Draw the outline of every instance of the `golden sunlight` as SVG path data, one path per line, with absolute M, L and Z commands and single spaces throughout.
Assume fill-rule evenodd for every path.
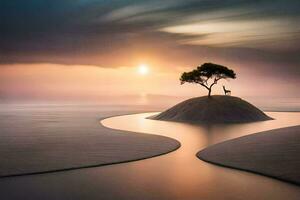
M 140 64 L 138 67 L 138 73 L 142 75 L 145 75 L 149 73 L 149 67 L 145 64 Z

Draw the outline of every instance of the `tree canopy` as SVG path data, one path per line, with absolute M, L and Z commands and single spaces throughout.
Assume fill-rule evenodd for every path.
M 234 79 L 236 78 L 236 74 L 233 70 L 221 65 L 212 63 L 204 63 L 204 64 L 189 72 L 184 72 L 181 76 L 180 80 L 181 84 L 188 83 L 194 83 L 199 84 L 204 87 L 208 90 L 208 96 L 212 95 L 211 94 L 212 87 L 221 79 L 226 79 L 230 78 Z M 212 82 L 209 81 L 212 80 Z

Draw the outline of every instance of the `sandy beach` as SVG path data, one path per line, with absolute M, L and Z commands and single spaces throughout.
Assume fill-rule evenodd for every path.
M 202 160 L 216 164 L 257 173 L 276 178 L 282 180 L 297 184 L 300 184 L 300 156 L 299 158 L 300 150 L 300 126 L 294 126 L 285 128 L 272 130 L 258 133 L 223 142 L 209 147 L 199 152 L 197 155 Z
M 298 200 L 300 193 L 300 187 L 253 173 L 221 167 L 203 162 L 195 156 L 196 152 L 208 146 L 256 132 L 299 124 L 299 113 L 268 113 L 274 120 L 245 124 L 210 127 L 154 120 L 146 119 L 156 113 L 144 113 L 114 117 L 103 120 L 99 124 L 98 117 L 100 112 L 92 108 L 79 113 L 78 120 L 74 123 L 74 113 L 71 121 L 74 126 L 71 133 L 77 135 L 89 125 L 91 129 L 86 129 L 90 131 L 97 127 L 97 131 L 103 125 L 114 130 L 108 130 L 123 133 L 146 135 L 143 133 L 158 135 L 175 139 L 181 143 L 181 147 L 175 151 L 164 155 L 138 161 L 104 166 L 33 175 L 4 178 L 0 178 L 0 191 L 2 198 L 11 200 L 36 199 L 78 200 L 85 199 L 119 199 L 138 200 L 142 198 L 146 200 L 159 199 L 169 200 L 196 199 L 213 200 L 217 199 L 232 200 L 263 200 L 267 199 L 280 200 L 286 198 Z M 45 120 L 42 114 L 38 114 L 39 120 Z M 102 115 L 108 116 L 116 112 L 107 112 Z M 71 125 L 64 120 L 63 127 Z M 47 122 L 53 119 L 47 115 Z M 109 150 L 116 153 L 114 149 Z M 86 118 L 88 122 L 82 120 Z M 91 126 L 92 122 L 96 125 Z
M 41 173 L 67 170 L 83 168 L 137 160 L 151 157 L 163 154 L 177 149 L 180 145 L 176 140 L 162 136 L 136 133 L 109 129 L 102 126 L 98 121 L 113 114 L 118 115 L 124 113 L 124 111 L 111 112 L 106 112 L 103 107 L 94 107 L 81 109 L 73 106 L 45 108 L 37 106 L 11 110 L 6 107 L 0 111 L 0 125 L 1 129 L 0 152 L 1 163 L 0 168 L 0 177 Z M 131 112 L 139 112 L 137 109 Z

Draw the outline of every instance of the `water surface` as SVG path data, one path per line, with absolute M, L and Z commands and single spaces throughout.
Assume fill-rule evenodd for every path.
M 216 166 L 199 160 L 195 155 L 198 151 L 207 146 L 225 140 L 261 131 L 300 124 L 300 113 L 267 113 L 277 120 L 246 124 L 232 125 L 222 125 L 209 127 L 197 126 L 180 123 L 164 122 L 144 119 L 154 113 L 141 114 L 122 116 L 107 119 L 101 122 L 106 126 L 117 129 L 162 135 L 174 138 L 181 142 L 182 147 L 174 152 L 161 156 L 140 161 L 94 168 L 57 173 L 13 178 L 0 180 L 1 195 L 7 199 L 131 199 L 188 199 L 228 199 L 232 200 L 239 199 L 276 199 L 300 199 L 300 188 L 294 185 L 251 173 Z

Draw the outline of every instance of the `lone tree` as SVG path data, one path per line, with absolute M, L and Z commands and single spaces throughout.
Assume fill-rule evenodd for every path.
M 196 69 L 189 72 L 184 72 L 181 76 L 180 80 L 181 84 L 188 83 L 194 83 L 199 84 L 204 87 L 208 90 L 208 95 L 210 98 L 212 87 L 221 79 L 225 79 L 230 78 L 235 79 L 236 75 L 234 71 L 224 66 L 212 63 L 205 63 L 200 66 L 199 65 Z

